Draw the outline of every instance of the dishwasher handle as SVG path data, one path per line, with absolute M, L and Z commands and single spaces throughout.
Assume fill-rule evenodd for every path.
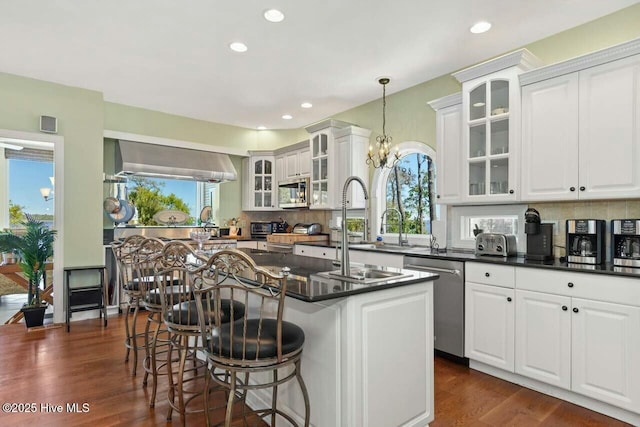
M 408 264 L 404 265 L 404 269 L 411 269 L 428 272 L 439 273 L 444 273 L 451 274 L 459 276 L 461 275 L 461 271 L 456 269 L 449 269 L 434 267 L 430 267 L 422 266 L 414 264 Z

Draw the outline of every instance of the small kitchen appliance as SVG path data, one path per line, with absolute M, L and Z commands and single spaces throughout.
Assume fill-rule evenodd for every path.
M 612 259 L 614 266 L 635 267 L 640 267 L 640 219 L 619 219 L 611 221 L 611 233 Z
M 490 255 L 507 257 L 510 256 L 514 256 L 517 254 L 516 245 L 516 239 L 515 235 L 504 234 L 500 233 L 480 233 L 476 236 L 475 253 L 477 255 Z
M 273 232 L 272 222 L 264 221 L 252 221 L 250 224 L 250 233 L 252 239 L 261 240 L 266 240 L 267 236 Z
M 526 259 L 531 260 L 545 261 L 554 259 L 553 250 L 553 224 L 542 224 L 539 213 L 536 209 L 530 208 L 525 212 L 525 233 L 527 237 Z
M 322 230 L 321 224 L 317 223 L 311 223 L 307 224 L 303 223 L 297 223 L 293 228 L 292 233 L 297 234 L 304 234 L 311 235 L 320 234 Z
M 566 221 L 566 251 L 568 263 L 593 264 L 601 264 L 606 261 L 605 246 L 605 235 L 606 225 L 604 220 L 592 219 L 570 219 Z

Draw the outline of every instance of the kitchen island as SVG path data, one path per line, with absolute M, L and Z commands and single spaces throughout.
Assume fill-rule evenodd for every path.
M 317 274 L 337 268 L 329 261 L 293 255 L 251 250 L 244 250 L 260 265 L 276 271 L 285 266 L 290 268 L 284 318 L 302 327 L 305 333 L 305 345 L 302 358 L 302 374 L 308 390 L 311 407 L 311 425 L 318 427 L 331 426 L 359 427 L 426 426 L 434 418 L 433 371 L 433 281 L 438 275 L 379 266 L 374 268 L 399 274 L 396 278 L 367 284 L 340 280 Z M 289 382 L 279 388 L 279 404 L 301 422 L 303 418 L 304 407 L 297 382 Z M 271 394 L 259 392 L 248 396 L 248 404 L 253 407 L 269 406 Z

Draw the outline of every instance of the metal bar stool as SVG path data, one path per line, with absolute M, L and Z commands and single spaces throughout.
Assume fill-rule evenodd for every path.
M 204 411 L 204 405 L 190 405 L 196 397 L 203 395 L 207 370 L 207 360 L 197 359 L 197 352 L 202 350 L 200 325 L 193 293 L 192 273 L 206 263 L 207 259 L 202 255 L 197 254 L 193 248 L 184 242 L 174 241 L 166 244 L 155 263 L 155 275 L 159 291 L 162 310 L 162 317 L 170 336 L 167 354 L 167 371 L 169 382 L 168 398 L 170 406 L 166 419 L 170 421 L 174 410 L 180 412 L 182 425 L 184 426 L 186 413 Z M 233 302 L 225 312 L 240 316 L 244 311 L 244 306 L 240 303 Z M 172 363 L 174 350 L 178 353 L 177 367 Z M 191 359 L 193 363 L 191 368 L 187 368 L 187 359 Z
M 146 320 L 144 335 L 145 358 L 143 364 L 145 371 L 143 386 L 147 385 L 149 373 L 152 377 L 152 391 L 149 402 L 150 407 L 154 407 L 157 390 L 159 370 L 165 367 L 164 363 L 157 364 L 168 344 L 168 334 L 161 317 L 162 309 L 157 283 L 154 276 L 154 267 L 156 258 L 160 256 L 165 243 L 161 240 L 156 238 L 148 238 L 143 240 L 133 254 L 133 262 L 134 276 L 139 280 L 145 277 L 146 291 L 142 303 L 148 314 Z M 160 339 L 161 334 L 167 338 Z M 153 325 L 153 333 L 151 330 Z
M 145 295 L 148 283 L 137 279 L 135 271 L 135 254 L 140 245 L 146 238 L 140 235 L 134 235 L 128 237 L 121 242 L 118 241 L 112 242 L 111 246 L 116 262 L 118 273 L 118 283 L 126 300 L 124 310 L 125 317 L 124 321 L 126 334 L 125 343 L 126 351 L 125 362 L 129 361 L 130 352 L 133 351 L 134 361 L 132 368 L 132 376 L 136 376 L 138 360 L 138 350 L 144 348 L 145 332 L 137 332 L 137 318 L 140 306 Z
M 247 391 L 272 388 L 271 408 L 253 410 L 252 413 L 261 418 L 270 417 L 270 426 L 275 427 L 277 415 L 298 427 L 293 417 L 278 408 L 277 403 L 279 385 L 295 378 L 299 383 L 305 407 L 304 426 L 309 426 L 310 408 L 307 390 L 301 375 L 301 357 L 305 338 L 304 331 L 298 326 L 283 319 L 288 270 L 285 266 L 279 274 L 257 266 L 245 253 L 232 249 L 219 251 L 210 258 L 205 266 L 192 273 L 194 290 L 205 353 L 211 368 L 206 378 L 205 390 L 209 391 L 211 382 L 227 390 L 228 394 L 224 427 L 231 426 L 234 402 L 242 402 L 242 414 L 246 426 L 247 418 L 245 399 Z M 233 301 L 240 301 L 247 307 L 239 318 L 234 311 L 234 304 L 230 305 L 230 317 L 236 320 L 225 324 L 224 304 L 229 298 Z M 205 401 L 207 426 L 211 425 L 208 395 Z M 287 374 L 279 377 L 277 371 L 285 367 Z M 261 372 L 269 373 L 273 375 L 252 375 Z

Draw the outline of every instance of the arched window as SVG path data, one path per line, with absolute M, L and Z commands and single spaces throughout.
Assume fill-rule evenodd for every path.
M 404 219 L 402 226 L 403 235 L 409 236 L 409 241 L 415 241 L 432 233 L 431 223 L 436 218 L 435 193 L 435 150 L 423 143 L 411 141 L 398 144 L 400 159 L 393 169 L 376 169 L 372 182 L 373 204 L 373 236 L 378 235 L 388 236 L 397 235 L 400 225 L 399 217 L 396 210 L 401 212 Z

